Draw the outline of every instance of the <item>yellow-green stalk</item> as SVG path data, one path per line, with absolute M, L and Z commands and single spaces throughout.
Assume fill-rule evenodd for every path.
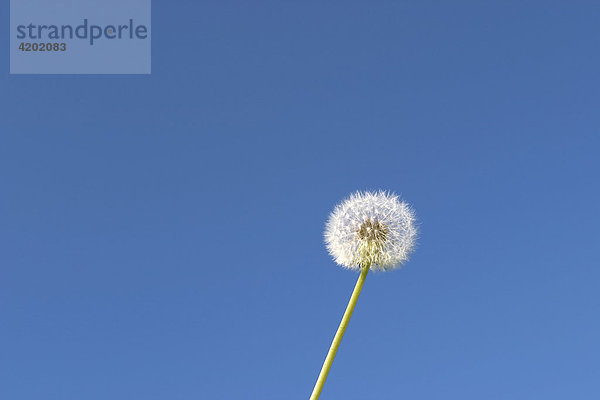
M 347 326 L 351 317 L 370 267 L 369 264 L 361 269 L 361 272 L 358 279 L 346 309 L 340 324 L 331 345 L 310 398 L 310 400 L 317 400 L 319 397 L 332 364 Z

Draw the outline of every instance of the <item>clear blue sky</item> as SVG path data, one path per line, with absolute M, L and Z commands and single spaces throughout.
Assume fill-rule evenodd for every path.
M 322 244 L 323 224 L 334 205 L 355 189 L 395 190 L 416 207 L 421 232 L 418 250 L 403 270 L 369 275 L 321 399 L 597 399 L 600 395 L 599 189 L 600 7 L 597 2 L 255 2 L 153 1 L 152 76 L 10 76 L 7 46 L 0 54 L 0 308 L 0 397 L 7 400 L 86 399 L 307 399 L 358 274 L 335 266 Z M 0 16 L 8 22 L 8 1 Z

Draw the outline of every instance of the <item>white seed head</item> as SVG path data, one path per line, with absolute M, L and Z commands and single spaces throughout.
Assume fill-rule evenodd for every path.
M 376 192 L 356 192 L 341 203 L 337 205 L 327 221 L 324 235 L 327 249 L 337 263 L 347 268 L 359 270 L 367 266 L 377 270 L 389 270 L 397 267 L 408 260 L 408 256 L 414 249 L 417 236 L 417 229 L 415 225 L 415 215 L 408 203 L 399 201 L 398 196 L 392 193 L 381 191 Z

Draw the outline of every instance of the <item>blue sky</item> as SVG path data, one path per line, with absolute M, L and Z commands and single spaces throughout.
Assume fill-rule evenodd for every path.
M 321 399 L 597 399 L 600 394 L 600 307 L 598 253 L 600 34 L 597 2 L 241 2 L 153 1 L 151 76 L 10 75 L 7 47 L 0 56 L 0 220 L 0 397 L 7 399 L 307 399 L 358 275 L 333 264 L 321 241 L 324 223 L 333 206 L 354 190 L 382 188 L 397 192 L 414 206 L 420 222 L 420 244 L 411 261 L 400 271 L 370 274 L 322 394 Z M 0 12 L 8 22 L 7 3 Z

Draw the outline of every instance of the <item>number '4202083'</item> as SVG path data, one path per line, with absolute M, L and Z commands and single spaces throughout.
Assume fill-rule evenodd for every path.
M 66 51 L 66 43 L 31 43 L 23 42 L 18 46 L 19 50 L 27 52 L 31 51 L 42 52 L 53 52 Z

